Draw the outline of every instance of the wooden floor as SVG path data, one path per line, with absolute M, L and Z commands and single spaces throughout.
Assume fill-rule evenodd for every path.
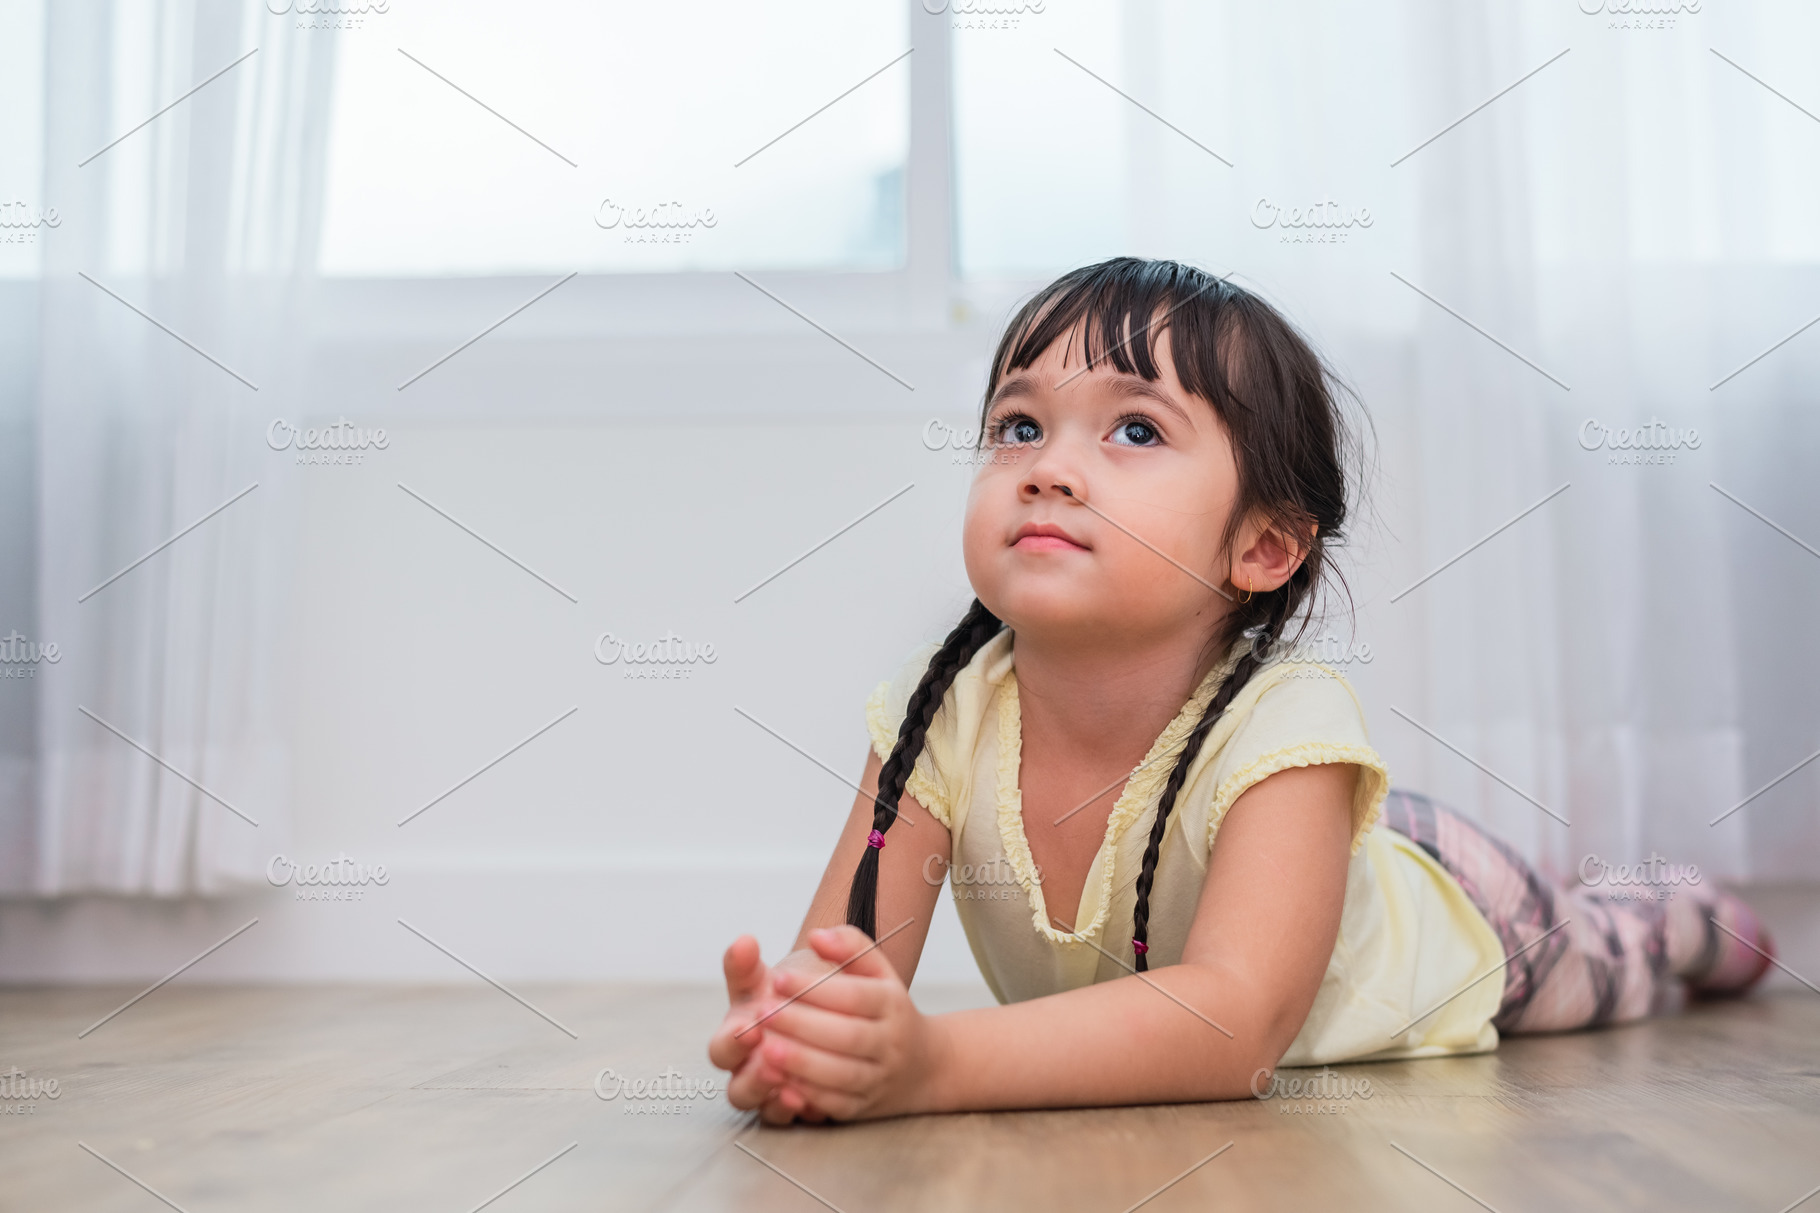
M 595 1078 L 605 1067 L 629 1079 L 710 1078 L 703 1042 L 718 1016 L 715 990 L 694 987 L 564 986 L 516 991 L 579 1038 L 479 982 L 464 988 L 163 987 L 79 1039 L 78 1034 L 137 991 L 94 989 L 0 990 L 0 1073 L 18 1070 L 0 1127 L 0 1209 L 105 1213 L 240 1210 L 747 1210 L 1060 1210 L 1125 1212 L 1218 1150 L 1231 1146 L 1144 1205 L 1146 1211 L 1297 1209 L 1370 1210 L 1785 1210 L 1820 1186 L 1820 996 L 1804 991 L 1691 1010 L 1677 1017 L 1604 1032 L 1508 1042 L 1493 1056 L 1339 1068 L 1371 1083 L 1369 1097 L 918 1118 L 839 1128 L 760 1129 L 716 1099 L 600 1099 Z M 939 989 L 917 991 L 924 1009 L 944 1009 L 964 996 Z M 56 1079 L 59 1097 L 18 1098 L 20 1083 Z

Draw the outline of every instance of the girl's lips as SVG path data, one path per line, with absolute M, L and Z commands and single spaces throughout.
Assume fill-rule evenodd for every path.
M 1012 546 L 1017 549 L 1028 551 L 1087 551 L 1088 549 L 1059 536 L 1032 534 L 1018 539 Z

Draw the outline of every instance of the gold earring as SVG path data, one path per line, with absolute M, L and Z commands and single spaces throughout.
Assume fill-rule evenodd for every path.
M 1249 603 L 1253 595 L 1252 586 L 1252 578 L 1248 573 L 1246 590 L 1244 592 L 1244 597 L 1237 600 L 1241 605 Z

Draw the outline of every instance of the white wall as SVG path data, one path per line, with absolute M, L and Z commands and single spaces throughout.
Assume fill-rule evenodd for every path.
M 969 469 L 923 441 L 931 417 L 968 424 L 992 330 L 973 324 L 946 333 L 860 332 L 856 343 L 918 385 L 912 394 L 818 334 L 777 334 L 755 364 L 746 337 L 696 338 L 693 357 L 584 340 L 551 357 L 509 338 L 474 347 L 425 380 L 422 399 L 338 391 L 335 382 L 388 382 L 378 369 L 427 362 L 418 348 L 328 341 L 300 395 L 346 402 L 349 419 L 388 428 L 388 447 L 355 467 L 295 467 L 290 453 L 269 452 L 270 481 L 299 495 L 288 644 L 293 661 L 293 804 L 255 807 L 265 848 L 304 863 L 348 857 L 388 868 L 389 881 L 350 903 L 298 902 L 294 888 L 263 887 L 217 903 L 101 899 L 0 903 L 0 980 L 115 981 L 160 977 L 256 916 L 260 924 L 196 967 L 196 980 L 467 980 L 457 965 L 396 923 L 401 918 L 501 980 L 640 978 L 713 980 L 720 950 L 739 932 L 757 933 L 769 954 L 788 946 L 853 793 L 841 781 L 736 714 L 736 705 L 850 778 L 864 761 L 863 698 L 917 642 L 945 631 L 968 599 L 957 539 Z M 1380 590 L 1420 571 L 1398 485 L 1413 424 L 1399 408 L 1402 365 L 1392 342 L 1342 351 L 1347 369 L 1377 411 L 1381 514 L 1362 531 L 1359 635 L 1378 659 L 1348 668 L 1368 707 L 1375 738 L 1403 783 L 1430 788 L 1449 760 L 1388 715 L 1386 704 L 1421 702 L 1421 616 L 1387 606 Z M 593 657 L 595 638 L 607 630 L 624 637 L 713 643 L 717 658 L 680 681 L 631 680 Z M 1814 891 L 1786 888 L 1769 900 L 1787 959 L 1820 963 Z M 920 977 L 977 982 L 971 957 L 945 894 Z M 520 418 L 479 417 L 510 365 L 568 360 L 581 371 L 542 375 Z M 734 598 L 908 483 L 916 487 L 739 603 Z M 400 490 L 402 482 L 580 600 L 574 604 Z M 576 712 L 402 827 L 397 822 L 573 706 Z
M 388 446 L 353 467 L 296 467 L 293 452 L 269 452 L 269 481 L 299 494 L 288 645 L 293 662 L 294 804 L 251 806 L 265 850 L 310 863 L 346 855 L 389 872 L 356 903 L 297 902 L 294 887 L 257 889 L 216 904 L 91 899 L 0 903 L 0 976 L 7 980 L 106 980 L 160 976 L 256 915 L 261 924 L 197 968 L 198 977 L 438 979 L 461 971 L 394 921 L 402 917 L 488 972 L 514 978 L 714 977 L 719 950 L 741 931 L 757 932 L 769 952 L 789 945 L 853 790 L 734 712 L 736 705 L 851 779 L 866 759 L 862 700 L 923 637 L 944 632 L 968 600 L 957 537 L 969 469 L 923 442 L 930 416 L 967 425 L 975 333 L 949 339 L 948 373 L 887 340 L 876 352 L 919 386 L 913 394 L 813 332 L 771 339 L 766 366 L 744 361 L 741 341 L 722 341 L 715 356 L 667 360 L 655 375 L 684 405 L 642 392 L 639 367 L 584 385 L 602 416 L 586 423 L 551 418 L 562 402 L 526 401 L 524 420 L 437 422 L 426 407 L 347 408 L 351 420 L 388 429 Z M 595 639 L 606 630 L 635 641 L 673 633 L 717 652 L 682 680 L 635 680 L 595 659 Z M 451 399 L 486 382 L 492 360 L 527 357 L 507 342 L 467 352 L 421 384 Z M 945 900 L 923 973 L 940 979 L 975 977 L 952 907 Z M 426 361 L 413 349 L 327 353 L 314 364 L 325 377 Z M 399 489 L 402 482 L 580 600 L 573 603 Z M 736 597 L 901 488 L 915 488 L 737 604 Z M 572 707 L 575 713 L 402 827 L 398 821 Z M 883 384 L 887 406 L 856 414 L 851 402 Z M 348 399 L 318 383 L 313 398 Z M 754 408 L 753 397 L 795 404 Z

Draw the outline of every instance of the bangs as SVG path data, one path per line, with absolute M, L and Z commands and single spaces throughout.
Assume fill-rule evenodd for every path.
M 1169 331 L 1173 369 L 1184 390 L 1222 406 L 1229 396 L 1217 352 L 1232 290 L 1223 279 L 1177 263 L 1120 258 L 1064 276 L 1027 303 L 1005 336 L 1000 365 L 994 369 L 994 384 L 1008 372 L 1028 368 L 1058 341 L 1065 341 L 1064 358 L 1074 357 L 1077 340 L 1087 370 L 1104 365 L 1153 382 L 1161 377 L 1154 343 L 1162 332 Z

